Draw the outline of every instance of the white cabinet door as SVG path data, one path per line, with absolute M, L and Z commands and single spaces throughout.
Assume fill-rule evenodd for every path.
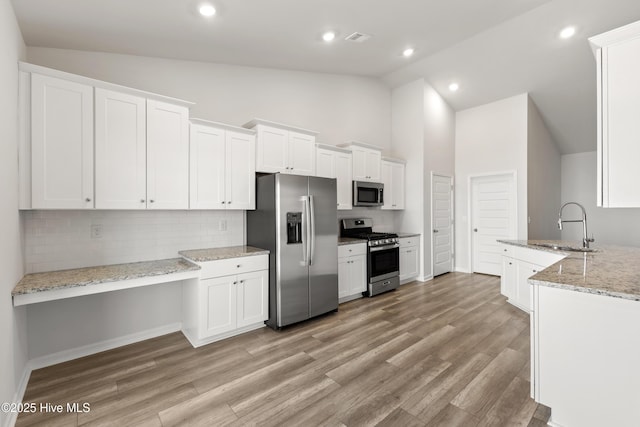
M 400 163 L 385 161 L 381 161 L 381 181 L 384 185 L 384 204 L 381 209 L 392 210 L 399 210 L 404 209 L 404 185 L 405 165 Z
M 350 293 L 353 295 L 363 292 L 367 291 L 367 280 L 366 261 L 366 257 L 362 255 L 350 257 L 351 264 L 350 265 L 351 274 Z
M 190 209 L 223 209 L 225 205 L 225 134 L 224 130 L 202 125 L 192 124 L 190 134 Z
M 320 177 L 331 178 L 336 178 L 336 153 L 337 152 L 320 148 L 317 148 L 316 153 L 316 176 Z
M 357 146 L 351 146 L 353 159 L 353 180 L 375 182 L 381 182 L 381 152 L 379 151 Z
M 501 289 L 501 293 L 509 299 L 512 300 L 516 298 L 517 279 L 516 266 L 516 260 L 509 257 L 503 256 L 502 263 Z
M 399 267 L 400 281 L 418 276 L 419 272 L 419 250 L 417 246 L 411 246 L 411 247 L 400 248 L 400 260 Z
M 94 207 L 94 168 L 93 87 L 42 75 L 32 74 L 31 89 L 32 187 L 32 209 L 89 209 Z
M 352 155 L 349 153 L 345 153 L 337 152 L 335 158 L 335 177 L 337 181 L 337 205 L 338 210 L 347 210 L 352 209 Z
M 404 209 L 405 203 L 405 164 L 393 163 L 391 172 L 392 194 L 393 198 L 392 203 L 392 209 L 399 210 Z
M 525 261 L 517 260 L 516 264 L 517 268 L 517 285 L 515 291 L 515 303 L 525 311 L 531 311 L 531 297 L 530 284 L 528 283 L 528 279 L 535 274 L 545 268 Z
M 367 149 L 355 146 L 352 146 L 352 166 L 353 180 L 362 181 L 368 181 L 369 177 L 367 167 Z
M 237 322 L 236 327 L 240 328 L 267 320 L 268 316 L 268 270 L 262 270 L 238 275 L 235 280 L 236 284 L 237 298 Z
M 338 282 L 339 298 L 350 296 L 351 274 L 351 267 L 350 258 L 349 257 L 345 258 L 338 258 Z
M 233 209 L 246 210 L 255 209 L 255 137 L 251 135 L 228 131 L 226 131 L 226 202 L 227 209 Z
M 146 209 L 146 102 L 145 98 L 97 88 L 95 92 L 95 208 L 100 209 Z
M 381 164 L 381 181 L 384 186 L 383 195 L 384 199 L 384 203 L 381 209 L 389 210 L 394 209 L 393 204 L 394 194 L 392 182 L 392 163 L 383 161 Z
M 237 292 L 236 288 L 237 284 L 237 276 L 227 276 L 224 277 L 201 280 L 201 296 L 200 300 L 202 317 L 201 319 L 200 338 L 208 337 L 227 332 L 236 329 L 237 296 Z
M 288 162 L 289 172 L 298 175 L 315 176 L 315 137 L 308 135 L 292 131 L 289 131 L 289 149 Z
M 640 207 L 640 193 L 637 183 L 640 179 L 640 171 L 637 160 L 640 156 L 640 146 L 638 139 L 640 128 L 639 112 L 640 108 L 640 37 L 613 44 L 604 48 L 602 62 L 603 70 L 602 95 L 602 147 L 598 147 L 602 156 L 603 178 L 603 205 L 607 207 Z
M 189 132 L 188 109 L 184 107 L 152 100 L 147 100 L 147 185 L 148 207 L 152 209 L 188 209 L 189 205 Z
M 257 125 L 257 143 L 256 172 L 274 173 L 278 172 L 285 173 L 289 172 L 288 165 L 288 152 L 289 138 L 288 131 L 263 125 Z
M 365 162 L 367 175 L 369 180 L 375 182 L 379 182 L 381 178 L 381 152 L 373 150 L 366 150 L 366 158 Z

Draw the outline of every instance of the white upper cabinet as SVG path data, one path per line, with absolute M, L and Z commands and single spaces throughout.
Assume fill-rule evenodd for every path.
M 95 93 L 95 175 L 96 198 L 95 208 L 100 209 L 146 209 L 146 99 L 142 97 L 96 88 Z
M 640 156 L 640 119 L 640 44 L 640 21 L 591 38 L 589 39 L 594 49 L 597 65 L 597 191 L 597 205 L 604 207 L 640 207 L 640 188 L 636 185 L 640 177 L 640 169 L 637 165 L 637 160 Z
M 190 127 L 190 209 L 224 209 L 226 205 L 226 182 L 225 177 L 226 169 L 225 146 L 226 148 L 225 133 L 223 129 L 192 123 Z
M 246 210 L 255 209 L 255 139 L 254 132 L 246 129 L 238 128 L 223 124 L 201 120 L 193 119 L 191 125 L 190 158 L 190 209 L 229 209 Z
M 226 142 L 226 183 L 227 209 L 246 210 L 250 210 L 255 209 L 255 135 L 237 132 L 227 131 L 225 140 Z
M 188 209 L 189 203 L 189 113 L 186 107 L 153 100 L 147 100 L 147 182 L 148 208 L 155 209 Z
M 189 209 L 189 102 L 133 89 L 26 63 L 20 63 L 19 129 L 20 209 Z
M 335 178 L 337 181 L 337 210 L 347 210 L 352 209 L 352 154 L 347 150 L 331 146 L 318 144 L 316 152 L 316 176 L 330 178 Z
M 93 122 L 93 90 L 91 86 L 48 76 L 33 74 L 31 78 L 31 109 L 30 113 L 31 127 L 31 207 L 35 209 L 89 209 L 94 207 Z M 22 164 L 28 163 L 28 159 L 21 159 Z M 28 151 L 21 149 L 21 153 Z
M 258 119 L 253 120 L 242 127 L 252 129 L 256 128 L 257 133 L 256 148 L 256 171 L 268 173 L 282 173 L 311 176 L 315 176 L 316 163 L 315 158 L 315 146 L 316 132 Z
M 340 147 L 346 147 L 350 149 L 352 153 L 352 167 L 353 180 L 360 181 L 377 182 L 381 182 L 381 151 L 373 146 L 369 146 L 366 144 L 355 142 L 344 144 Z
M 381 172 L 382 182 L 384 185 L 384 204 L 381 209 L 396 210 L 400 210 L 404 209 L 405 180 L 405 164 L 396 160 L 382 160 L 381 165 Z

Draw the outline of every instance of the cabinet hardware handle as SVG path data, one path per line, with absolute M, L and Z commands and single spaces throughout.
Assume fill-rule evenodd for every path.
M 503 249 L 504 252 L 507 252 L 507 249 Z
M 237 268 L 240 268 L 241 265 L 237 265 Z
M 85 201 L 87 202 L 91 202 L 91 198 L 86 198 Z
M 241 284 L 244 283 L 244 280 L 241 280 L 240 282 Z
M 234 281 L 233 284 L 237 284 L 237 281 Z
M 473 229 L 474 232 L 478 232 L 478 229 L 476 228 Z
M 512 265 L 512 262 L 509 262 L 509 265 Z
M 231 201 L 228 201 L 227 204 L 231 204 Z
M 141 199 L 140 202 L 141 203 L 145 203 L 145 199 Z
M 150 202 L 151 203 L 155 203 L 155 200 L 151 199 Z
M 225 201 L 220 202 L 223 204 L 224 204 L 227 202 Z
M 537 273 L 537 270 L 533 270 L 533 273 Z

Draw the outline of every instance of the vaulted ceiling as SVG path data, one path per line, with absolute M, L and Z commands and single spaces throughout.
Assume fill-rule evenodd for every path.
M 360 75 L 381 78 L 392 87 L 423 77 L 434 86 L 454 109 L 460 110 L 529 91 L 563 153 L 595 150 L 595 64 L 586 39 L 593 35 L 640 19 L 640 1 L 634 0 L 394 0 L 210 0 L 218 12 L 212 18 L 203 18 L 198 12 L 201 0 L 12 0 L 27 46 L 33 46 L 108 52 L 319 72 Z M 368 34 L 372 38 L 362 43 L 343 40 L 354 31 Z M 567 25 L 576 26 L 576 36 L 562 41 L 557 34 Z M 330 30 L 336 32 L 336 39 L 330 43 L 322 41 L 322 33 Z M 413 47 L 416 53 L 410 58 L 402 57 L 405 47 Z M 455 94 L 447 89 L 452 80 L 461 85 Z

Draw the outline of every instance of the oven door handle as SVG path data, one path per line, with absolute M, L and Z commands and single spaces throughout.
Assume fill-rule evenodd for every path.
M 372 247 L 368 250 L 371 252 L 375 252 L 379 251 L 392 249 L 397 248 L 399 248 L 399 243 L 394 243 L 396 244 L 381 246 Z

